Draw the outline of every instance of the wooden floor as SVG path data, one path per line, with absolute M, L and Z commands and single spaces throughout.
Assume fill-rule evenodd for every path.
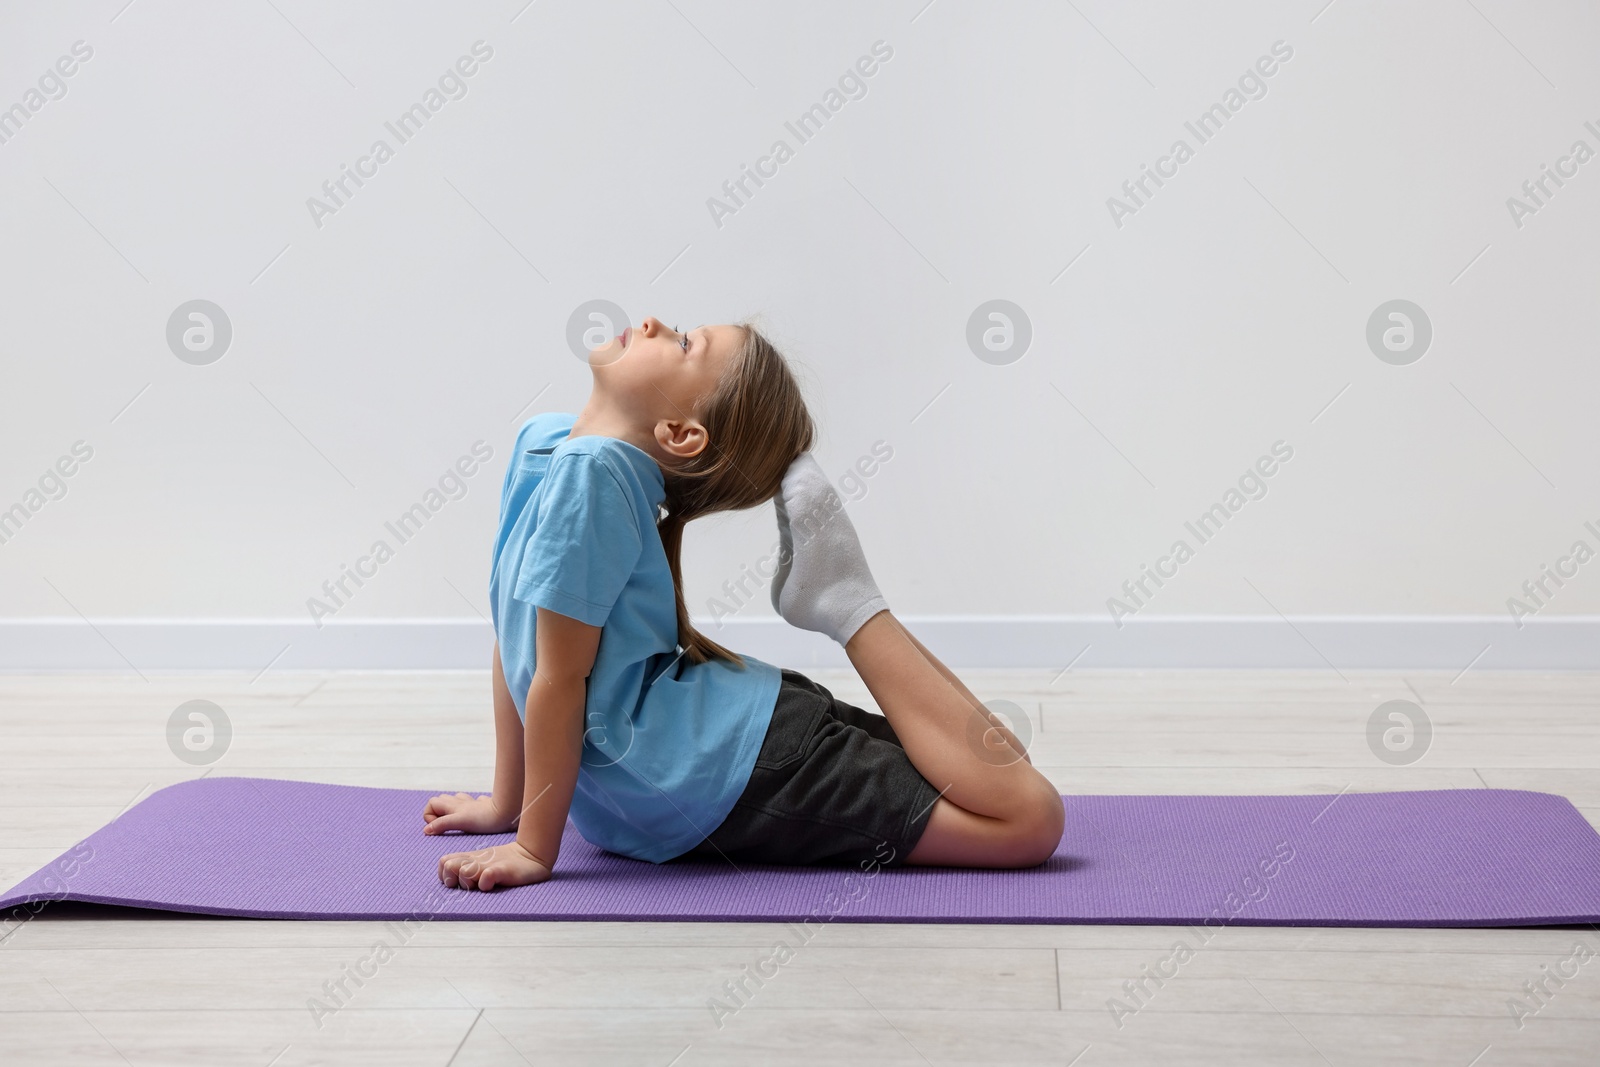
M 1600 953 L 1595 929 L 1494 930 L 1224 929 L 1132 1016 L 1115 1019 L 1106 1004 L 1145 966 L 1166 956 L 1183 931 L 1153 926 L 828 925 L 731 1017 L 717 1019 L 707 1003 L 785 933 L 779 924 L 653 923 L 434 923 L 422 930 L 341 1011 L 317 1025 L 306 1001 L 379 938 L 380 924 L 228 920 L 54 905 L 0 942 L 0 1064 L 298 1065 L 793 1064 L 1438 1064 L 1447 1067 L 1600 1063 L 1600 962 L 1590 961 L 1519 1028 L 1507 1004 L 1582 943 Z M 982 699 L 1010 699 L 1028 712 L 1034 762 L 1066 793 L 1307 793 L 1490 786 L 1567 794 L 1593 822 L 1600 816 L 1600 675 L 1199 672 L 1172 673 L 971 671 L 962 674 Z M 209 772 L 410 788 L 489 790 L 494 746 L 486 673 L 270 674 L 262 676 L 0 676 L 0 886 L 12 885 L 155 789 Z M 235 731 L 229 751 L 211 768 L 184 765 L 168 749 L 165 724 L 176 705 L 198 697 L 224 707 Z M 1419 703 L 1434 726 L 1428 754 L 1411 766 L 1388 766 L 1368 749 L 1367 718 L 1390 698 Z M 843 698 L 874 706 L 849 672 L 808 671 Z

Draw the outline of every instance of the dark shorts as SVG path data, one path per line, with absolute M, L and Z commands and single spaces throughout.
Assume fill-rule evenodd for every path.
M 840 701 L 826 688 L 799 673 L 784 668 L 772 719 L 748 784 L 727 819 L 685 857 L 722 856 L 736 862 L 806 865 L 865 864 L 874 860 L 884 867 L 901 866 L 925 829 L 939 792 L 916 770 L 886 718 Z

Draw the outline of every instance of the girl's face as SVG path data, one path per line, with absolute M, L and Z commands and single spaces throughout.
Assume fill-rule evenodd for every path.
M 694 419 L 701 401 L 712 392 L 743 338 L 741 329 L 733 325 L 701 325 L 681 332 L 647 316 L 639 327 L 630 326 L 609 343 L 591 350 L 588 356 L 598 390 L 602 388 L 608 399 L 644 425 L 661 420 Z

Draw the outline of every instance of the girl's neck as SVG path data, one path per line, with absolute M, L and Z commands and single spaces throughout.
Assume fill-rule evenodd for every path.
M 592 395 L 577 417 L 569 433 L 569 438 L 593 435 L 612 437 L 634 445 L 660 462 L 656 455 L 655 441 L 649 433 L 641 430 L 623 415 L 601 402 L 596 394 Z

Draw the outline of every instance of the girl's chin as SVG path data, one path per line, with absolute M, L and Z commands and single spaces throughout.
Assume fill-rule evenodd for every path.
M 614 341 L 607 345 L 591 349 L 588 354 L 588 362 L 592 368 L 607 366 L 620 360 L 624 354 L 624 350 L 620 343 Z

